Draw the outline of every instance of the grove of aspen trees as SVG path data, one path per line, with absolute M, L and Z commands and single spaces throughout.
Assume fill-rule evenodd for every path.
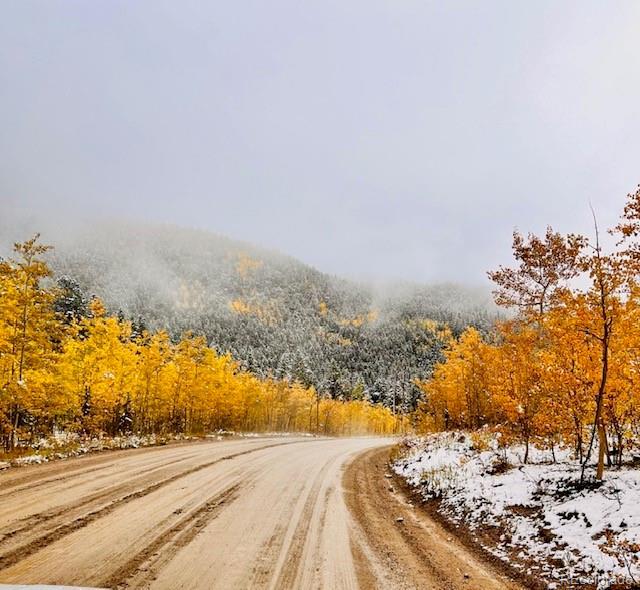
M 494 293 L 498 304 L 518 311 L 499 323 L 488 335 L 469 327 L 445 349 L 445 361 L 436 366 L 432 378 L 419 383 L 425 395 L 415 418 L 421 430 L 496 428 L 505 442 L 517 442 L 525 445 L 525 463 L 532 443 L 552 450 L 559 445 L 570 445 L 583 465 L 582 477 L 590 463 L 596 463 L 596 479 L 602 479 L 606 466 L 620 465 L 627 458 L 637 456 L 640 437 L 640 193 L 640 189 L 628 196 L 619 224 L 605 233 L 599 230 L 595 213 L 593 237 L 574 234 L 562 235 L 549 227 L 543 236 L 513 234 L 514 268 L 501 267 L 488 275 L 496 287 Z
M 0 438 L 6 452 L 58 431 L 69 431 L 88 436 L 130 433 L 165 434 L 172 433 L 201 434 L 222 430 L 310 432 L 326 435 L 387 434 L 395 432 L 401 421 L 387 408 L 361 400 L 343 401 L 320 394 L 313 388 L 289 381 L 258 377 L 240 368 L 231 356 L 217 353 L 203 337 L 186 333 L 179 339 L 171 339 L 166 332 L 141 330 L 121 317 L 108 314 L 99 298 L 91 299 L 86 314 L 78 315 L 69 310 L 44 258 L 50 247 L 41 244 L 37 236 L 25 242 L 15 244 L 13 257 L 0 261 Z

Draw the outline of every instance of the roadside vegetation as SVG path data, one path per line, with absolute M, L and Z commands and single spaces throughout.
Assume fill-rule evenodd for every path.
M 618 243 L 611 251 L 604 251 L 597 227 L 595 241 L 574 234 L 563 236 L 549 228 L 543 237 L 514 235 L 513 251 L 517 266 L 488 273 L 497 286 L 496 303 L 519 311 L 515 317 L 498 323 L 494 331 L 486 336 L 471 328 L 447 346 L 444 362 L 436 366 L 432 379 L 420 382 L 425 397 L 418 412 L 419 428 L 425 431 L 492 427 L 500 432 L 504 440 L 524 444 L 523 462 L 528 462 L 530 443 L 552 450 L 563 444 L 571 447 L 582 466 L 580 478 L 584 481 L 590 474 L 588 468 L 595 462 L 595 479 L 602 480 L 606 467 L 619 467 L 640 450 L 640 286 L 640 193 L 630 194 L 620 224 L 609 232 Z
M 0 437 L 3 451 L 10 456 L 43 444 L 41 439 L 65 432 L 75 433 L 88 438 L 133 433 L 144 435 L 201 435 L 215 431 L 306 432 L 328 435 L 391 434 L 402 428 L 402 422 L 390 409 L 361 400 L 344 401 L 320 394 L 312 387 L 281 379 L 260 378 L 241 368 L 230 355 L 220 354 L 210 347 L 204 337 L 187 333 L 173 340 L 165 331 L 149 331 L 124 318 L 108 314 L 100 299 L 83 300 L 67 283 L 54 284 L 44 257 L 50 247 L 40 244 L 37 237 L 15 245 L 15 258 L 0 261 Z
M 549 227 L 544 236 L 513 234 L 514 266 L 488 273 L 496 285 L 495 300 L 512 314 L 484 335 L 471 327 L 451 340 L 430 379 L 419 382 L 424 395 L 415 417 L 418 432 L 428 436 L 408 441 L 394 468 L 428 499 L 437 499 L 440 513 L 465 528 L 496 555 L 530 575 L 540 576 L 553 588 L 592 587 L 629 587 L 640 583 L 640 511 L 636 502 L 640 492 L 640 189 L 629 195 L 619 224 L 602 236 L 594 213 L 594 237 L 558 233 Z

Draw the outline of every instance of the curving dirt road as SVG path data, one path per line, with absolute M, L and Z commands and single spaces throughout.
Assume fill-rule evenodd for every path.
M 202 442 L 103 454 L 0 473 L 0 584 L 56 584 L 116 588 L 190 589 L 301 588 L 352 589 L 361 588 L 457 588 L 500 589 L 513 587 L 473 559 L 461 546 L 445 545 L 442 531 L 426 529 L 423 536 L 406 537 L 401 529 L 412 530 L 408 517 L 402 524 L 394 521 L 402 500 L 385 490 L 389 483 L 384 477 L 384 459 L 389 440 L 359 439 L 260 438 L 215 442 Z M 431 549 L 421 554 L 420 544 L 426 539 Z

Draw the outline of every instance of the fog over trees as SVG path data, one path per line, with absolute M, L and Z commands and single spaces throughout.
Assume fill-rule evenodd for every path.
M 486 291 L 447 284 L 430 286 L 410 284 L 374 285 L 359 283 L 326 274 L 287 256 L 206 232 L 175 227 L 111 221 L 83 226 L 73 223 L 43 232 L 42 240 L 55 246 L 49 260 L 63 294 L 56 305 L 71 314 L 80 315 L 93 295 L 103 299 L 109 311 L 134 321 L 134 329 L 166 329 L 175 340 L 188 331 L 205 336 L 211 346 L 223 353 L 230 352 L 243 367 L 258 375 L 297 381 L 338 399 L 368 399 L 402 411 L 414 409 L 420 394 L 414 380 L 428 378 L 451 331 L 454 335 L 470 325 L 485 331 L 496 316 Z M 6 252 L 16 237 L 5 231 L 1 249 Z

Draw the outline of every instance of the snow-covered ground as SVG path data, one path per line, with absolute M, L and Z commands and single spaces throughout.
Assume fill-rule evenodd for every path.
M 160 445 L 179 440 L 197 440 L 204 437 L 180 435 L 142 435 L 134 434 L 112 437 L 82 437 L 76 433 L 61 431 L 50 437 L 40 439 L 31 446 L 26 454 L 6 461 L 0 461 L 0 471 L 7 468 L 45 463 L 54 460 L 63 459 L 100 451 L 135 448 Z M 266 433 L 240 432 L 220 430 L 207 435 L 203 438 L 221 440 L 230 437 L 244 438 L 275 437 L 316 437 L 316 434 L 288 432 L 270 432 Z
M 61 431 L 50 437 L 40 439 L 31 445 L 27 454 L 13 459 L 3 464 L 16 467 L 43 463 L 53 460 L 67 458 L 100 451 L 135 448 L 165 444 L 171 441 L 180 440 L 188 440 L 193 437 L 178 435 L 161 436 L 151 435 L 138 435 L 134 434 L 112 437 L 82 437 L 76 433 Z
M 440 498 L 438 510 L 451 522 L 465 526 L 485 549 L 529 575 L 547 583 L 548 588 L 569 588 L 587 585 L 600 589 L 610 588 L 614 584 L 631 584 L 640 582 L 640 469 L 606 470 L 604 484 L 589 481 L 584 487 L 579 485 L 580 469 L 567 450 L 555 450 L 555 464 L 550 451 L 531 449 L 528 465 L 522 463 L 523 447 L 499 448 L 498 434 L 484 433 L 471 435 L 457 432 L 404 440 L 403 451 L 392 467 L 427 499 Z

